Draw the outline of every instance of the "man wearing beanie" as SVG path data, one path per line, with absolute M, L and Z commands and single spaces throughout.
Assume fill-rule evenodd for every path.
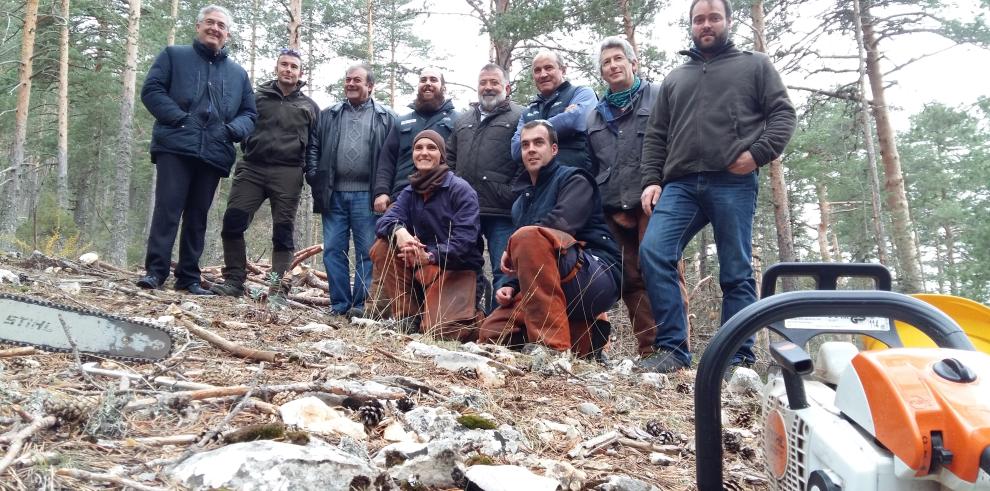
M 247 255 L 244 234 L 264 200 L 269 200 L 273 221 L 272 232 L 271 281 L 279 283 L 270 286 L 271 298 L 284 298 L 290 286 L 284 277 L 292 261 L 294 249 L 293 235 L 294 223 L 303 181 L 305 152 L 310 131 L 315 124 L 319 109 L 314 101 L 301 92 L 306 83 L 300 80 L 303 72 L 300 52 L 290 49 L 282 49 L 276 63 L 276 79 L 260 85 L 256 93 L 256 104 L 259 115 L 255 130 L 245 142 L 243 160 L 237 165 L 224 217 L 221 234 L 224 254 L 223 283 L 214 285 L 212 291 L 217 294 L 231 296 L 243 296 L 247 269 Z
M 480 220 L 477 194 L 467 182 L 453 174 L 446 165 L 445 142 L 440 134 L 431 130 L 423 130 L 412 139 L 412 160 L 415 170 L 409 177 L 409 183 L 399 194 L 395 202 L 377 222 L 376 233 L 378 237 L 370 253 L 377 274 L 380 278 L 383 296 L 391 303 L 394 317 L 420 329 L 423 333 L 437 337 L 467 341 L 475 339 L 477 323 L 483 315 L 476 309 L 475 289 L 477 272 L 483 264 L 480 245 Z

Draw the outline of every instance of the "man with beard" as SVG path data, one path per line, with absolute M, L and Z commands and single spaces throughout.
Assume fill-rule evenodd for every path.
M 586 148 L 586 121 L 588 116 L 594 109 L 597 99 L 591 88 L 572 85 L 569 81 L 564 79 L 566 69 L 557 54 L 549 51 L 542 51 L 535 56 L 532 63 L 533 79 L 539 93 L 525 109 L 519 120 L 511 142 L 512 157 L 521 159 L 520 142 L 522 127 L 528 122 L 536 120 L 548 120 L 556 131 L 559 139 L 559 153 L 556 159 L 563 165 L 578 167 L 588 171 L 593 175 L 597 174 Z
M 445 98 L 446 89 L 444 76 L 438 69 L 428 68 L 421 71 L 418 85 L 417 98 L 409 106 L 413 111 L 398 118 L 394 127 L 390 132 L 378 160 L 377 172 L 374 183 L 374 212 L 383 213 L 409 183 L 408 177 L 414 170 L 412 159 L 412 138 L 427 128 L 435 131 L 445 139 L 450 136 L 453 125 L 454 108 L 452 100 Z
M 362 316 L 367 295 L 370 289 L 372 268 L 369 252 L 375 239 L 375 218 L 372 212 L 372 191 L 376 164 L 387 135 L 394 129 L 395 115 L 372 98 L 375 79 L 371 66 L 363 63 L 349 67 L 345 73 L 344 86 L 346 99 L 322 111 L 309 137 L 306 178 L 312 189 L 314 201 L 314 211 L 322 216 L 324 244 L 323 258 L 330 286 L 330 315 Z M 353 236 L 355 255 L 355 274 L 352 286 L 349 259 L 349 234 Z
M 135 282 L 139 287 L 149 289 L 160 288 L 169 275 L 172 250 L 181 219 L 182 227 L 174 288 L 196 295 L 212 295 L 210 291 L 202 287 L 199 259 L 203 251 L 208 214 L 219 179 L 228 176 L 236 156 L 234 145 L 252 133 L 257 114 L 250 80 L 242 67 L 229 58 L 225 46 L 234 23 L 228 10 L 215 4 L 200 9 L 195 26 L 196 36 L 192 45 L 166 47 L 158 56 L 148 72 L 141 93 L 142 102 L 155 119 L 150 150 L 158 175 L 155 192 L 156 201 L 149 233 L 145 264 L 146 275 Z
M 712 224 L 719 262 L 723 322 L 757 299 L 753 275 L 751 242 L 758 187 L 758 168 L 779 157 L 794 132 L 796 115 L 780 77 L 765 54 L 737 50 L 729 39 L 732 12 L 727 0 L 694 0 L 689 11 L 693 49 L 680 52 L 691 59 L 667 75 L 649 120 L 643 144 L 641 207 L 651 218 L 640 248 L 640 261 L 657 327 L 656 353 L 640 362 L 640 369 L 666 373 L 689 367 L 691 360 L 687 334 L 687 319 L 678 284 L 678 263 L 688 242 L 707 224 Z M 736 366 L 753 363 L 752 338 L 743 344 L 731 363 Z
M 514 229 L 511 218 L 511 208 L 515 197 L 511 187 L 511 181 L 522 169 L 521 162 L 511 156 L 510 142 L 523 108 L 508 100 L 509 90 L 508 77 L 504 69 L 498 65 L 491 63 L 482 68 L 479 75 L 478 92 L 479 100 L 457 118 L 454 129 L 447 142 L 447 164 L 456 174 L 464 179 L 477 191 L 480 204 L 481 230 L 488 247 L 490 264 L 493 272 L 492 286 L 494 291 L 503 285 L 505 277 L 499 268 L 499 261 Z M 491 306 L 485 306 L 490 310 L 495 306 L 493 297 Z
M 246 276 L 247 258 L 244 234 L 263 201 L 269 199 L 273 219 L 271 272 L 277 276 L 278 286 L 272 284 L 271 295 L 283 297 L 289 288 L 284 276 L 294 256 L 293 227 L 303 182 L 306 146 L 311 129 L 315 124 L 320 109 L 314 101 L 302 93 L 305 82 L 300 81 L 303 72 L 300 52 L 283 48 L 276 62 L 276 79 L 260 85 L 256 93 L 256 103 L 259 115 L 255 130 L 245 142 L 243 159 L 237 166 L 223 219 L 221 234 L 224 254 L 223 283 L 212 286 L 212 291 L 217 294 L 231 296 L 243 296 Z

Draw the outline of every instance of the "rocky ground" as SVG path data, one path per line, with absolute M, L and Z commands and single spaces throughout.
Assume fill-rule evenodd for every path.
M 240 299 L 192 297 L 167 290 L 144 292 L 132 287 L 133 272 L 121 271 L 93 258 L 63 259 L 36 256 L 0 258 L 0 292 L 152 320 L 175 330 L 177 346 L 169 360 L 143 364 L 58 353 L 33 352 L 0 342 L 0 489 L 190 489 L 449 490 L 694 490 L 693 370 L 669 376 L 635 374 L 623 330 L 624 316 L 616 311 L 617 336 L 607 365 L 576 360 L 535 346 L 518 353 L 493 346 L 444 342 L 396 332 L 388 322 L 326 316 L 320 279 L 304 266 L 295 269 L 293 299 L 285 308 L 266 300 L 259 280 L 253 296 Z M 743 387 L 724 391 L 725 489 L 766 489 L 759 458 L 759 401 Z M 203 339 L 204 331 L 229 342 L 221 349 Z

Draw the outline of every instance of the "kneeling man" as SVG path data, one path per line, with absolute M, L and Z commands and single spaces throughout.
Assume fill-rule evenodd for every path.
M 476 307 L 476 276 L 483 263 L 480 235 L 480 220 L 478 195 L 466 181 L 450 172 L 445 160 L 445 142 L 441 135 L 432 130 L 423 130 L 413 138 L 412 157 L 415 171 L 409 178 L 409 184 L 400 193 L 395 202 L 377 222 L 376 231 L 378 239 L 371 248 L 370 255 L 376 274 L 380 273 L 382 292 L 391 304 L 392 311 L 397 319 L 414 319 L 424 333 L 447 339 L 474 340 L 477 323 L 482 317 Z
M 512 206 L 512 218 L 517 230 L 510 238 L 508 247 L 501 260 L 501 268 L 511 279 L 494 293 L 499 306 L 482 324 L 480 341 L 505 342 L 515 346 L 526 342 L 540 343 L 559 351 L 572 350 L 583 357 L 592 353 L 592 334 L 589 328 L 597 316 L 610 309 L 618 299 L 621 272 L 618 247 L 612 239 L 603 215 L 601 198 L 593 176 L 585 170 L 559 164 L 556 159 L 558 149 L 556 132 L 551 124 L 543 119 L 524 124 L 521 133 L 521 153 L 526 172 L 521 173 L 513 186 L 519 197 Z

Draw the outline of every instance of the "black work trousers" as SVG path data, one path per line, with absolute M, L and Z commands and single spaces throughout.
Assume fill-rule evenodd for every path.
M 199 260 L 204 248 L 208 215 L 218 183 L 222 175 L 220 171 L 209 164 L 197 158 L 167 153 L 159 153 L 154 156 L 157 167 L 157 180 L 155 192 L 155 206 L 147 246 L 145 265 L 146 272 L 164 282 L 169 274 L 172 250 L 181 221 L 181 230 L 178 261 L 175 271 L 175 289 L 186 289 L 189 285 L 202 281 Z

